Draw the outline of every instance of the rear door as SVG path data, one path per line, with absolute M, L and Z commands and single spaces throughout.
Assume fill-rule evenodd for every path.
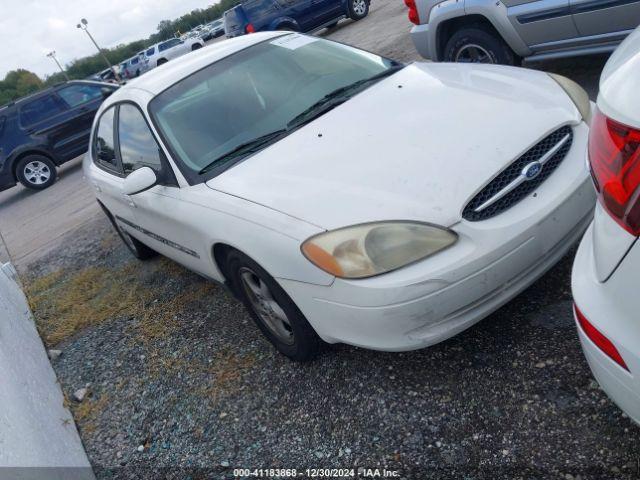
M 608 36 L 611 41 L 620 41 L 635 28 L 640 24 L 640 1 L 618 0 L 570 0 L 573 19 L 581 36 L 604 35 L 606 41 Z
M 89 169 L 89 176 L 91 184 L 99 201 L 106 207 L 117 222 L 126 231 L 131 233 L 132 229 L 129 225 L 135 221 L 132 204 L 123 193 L 124 176 L 121 163 L 117 155 L 117 149 L 115 132 L 116 120 L 116 107 L 111 107 L 102 114 L 98 122 L 91 150 L 91 161 Z
M 74 155 L 75 147 L 70 132 L 69 124 L 72 119 L 72 114 L 62 100 L 55 93 L 50 92 L 20 106 L 19 113 L 19 121 L 21 129 L 31 137 L 33 143 L 45 147 L 52 152 L 58 160 L 63 161 L 69 159 Z
M 116 88 L 91 84 L 74 84 L 63 87 L 56 92 L 64 103 L 69 112 L 69 121 L 66 127 L 68 146 L 70 152 L 75 155 L 79 155 L 87 151 L 93 120 L 98 109 L 104 100 L 103 88 L 115 89 Z
M 528 46 L 534 46 L 569 40 L 579 36 L 571 14 L 569 0 L 537 0 L 533 1 L 523 0 L 504 0 L 503 2 L 507 7 L 507 16 L 521 37 Z

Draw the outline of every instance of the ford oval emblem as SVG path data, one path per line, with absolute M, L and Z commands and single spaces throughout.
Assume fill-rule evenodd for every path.
M 522 174 L 527 180 L 531 180 L 538 176 L 542 170 L 542 165 L 539 161 L 534 161 L 523 168 Z

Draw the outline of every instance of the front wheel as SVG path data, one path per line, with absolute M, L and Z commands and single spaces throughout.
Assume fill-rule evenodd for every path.
M 42 190 L 52 185 L 56 179 L 56 169 L 55 165 L 49 158 L 42 155 L 28 155 L 20 160 L 16 167 L 16 175 L 19 182 L 24 186 L 30 189 L 38 190 Z
M 348 0 L 349 17 L 355 21 L 361 20 L 368 15 L 369 11 L 369 0 Z
M 198 43 L 197 43 L 193 45 L 192 46 L 192 51 L 198 50 L 198 49 L 202 48 L 202 45 Z
M 296 361 L 307 361 L 313 359 L 319 351 L 322 341 L 293 301 L 282 288 L 266 271 L 250 258 L 240 252 L 234 251 L 227 257 L 227 271 L 230 276 L 235 291 L 238 295 L 261 331 L 274 346 L 283 354 Z
M 480 27 L 472 27 L 468 28 L 463 28 L 453 34 L 446 44 L 443 57 L 443 61 L 466 63 L 479 63 L 513 65 L 516 63 L 516 57 L 514 53 L 506 43 L 498 36 L 492 32 Z

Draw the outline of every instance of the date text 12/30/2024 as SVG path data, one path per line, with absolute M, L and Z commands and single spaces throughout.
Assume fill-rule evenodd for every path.
M 400 477 L 400 472 L 396 470 L 390 470 L 382 468 L 374 468 L 358 467 L 360 468 L 329 469 L 319 468 L 297 469 L 258 469 L 238 468 L 233 470 L 234 477 L 237 478 L 396 478 Z

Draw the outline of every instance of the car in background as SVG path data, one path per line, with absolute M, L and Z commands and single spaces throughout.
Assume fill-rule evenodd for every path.
M 120 76 L 124 79 L 132 79 L 137 77 L 144 73 L 145 69 L 143 52 L 139 52 L 139 53 L 132 57 L 126 60 L 119 65 L 120 72 Z
M 113 83 L 119 83 L 118 79 L 114 73 L 114 69 L 108 68 L 98 73 L 93 75 L 86 78 L 86 80 L 102 82 Z M 113 68 L 119 71 L 119 66 Z
M 40 190 L 52 185 L 56 178 L 56 167 L 86 152 L 92 123 L 96 112 L 104 100 L 119 87 L 113 84 L 84 81 L 69 81 L 15 101 L 0 109 L 0 191 L 14 186 L 18 182 L 31 189 Z
M 223 19 L 218 19 L 206 24 L 203 29 L 200 36 L 203 41 L 208 41 L 221 36 L 225 34 L 224 27 L 224 23 Z
M 522 60 L 535 61 L 591 54 L 612 52 L 620 42 L 640 24 L 640 0 L 611 1 L 571 0 L 556 2 L 533 0 L 463 0 L 459 1 L 425 0 L 404 0 L 409 9 L 409 20 L 415 25 L 411 30 L 411 37 L 418 52 L 425 58 L 437 61 L 482 63 L 517 64 Z
M 584 161 L 591 104 L 584 90 L 566 78 L 537 71 L 494 66 L 427 63 L 402 64 L 340 43 L 296 33 L 264 32 L 215 43 L 159 72 L 151 72 L 121 89 L 103 104 L 94 124 L 91 149 L 84 162 L 85 175 L 126 246 L 140 259 L 158 252 L 211 279 L 227 284 L 244 303 L 259 328 L 280 352 L 298 361 L 312 358 L 323 341 L 391 351 L 410 350 L 436 344 L 470 327 L 524 290 L 567 253 L 592 220 L 595 196 Z
M 143 60 L 143 71 L 148 71 L 171 60 L 179 57 L 185 54 L 203 47 L 205 43 L 198 37 L 184 39 L 176 38 L 172 38 L 163 42 L 158 43 L 149 47 L 144 51 Z
M 360 20 L 368 15 L 370 0 L 324 0 L 320 1 L 310 0 L 246 0 L 223 14 L 225 34 L 229 38 L 256 32 L 265 31 L 284 30 L 302 32 L 311 32 L 325 27 L 332 28 L 343 18 L 350 18 L 354 20 Z
M 595 378 L 606 393 L 631 419 L 640 424 L 640 302 L 637 292 L 640 281 L 640 145 L 640 97 L 638 93 L 638 79 L 640 75 L 640 29 L 639 28 L 618 47 L 605 66 L 600 79 L 600 90 L 590 132 L 588 155 L 589 164 L 598 198 L 594 221 L 584 236 L 575 258 L 572 275 L 572 288 L 575 305 L 574 312 L 581 344 L 586 358 Z

